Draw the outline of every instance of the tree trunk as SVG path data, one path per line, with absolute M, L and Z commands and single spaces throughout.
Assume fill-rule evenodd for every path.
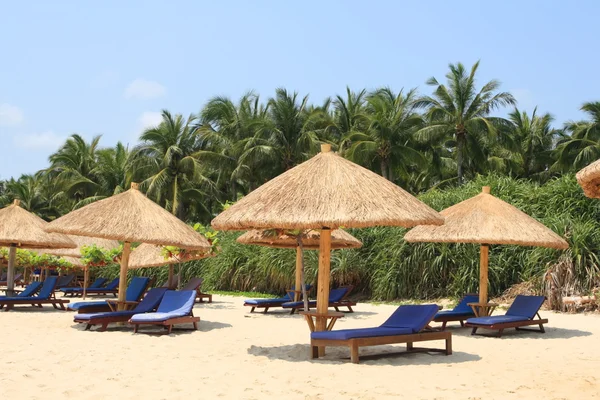
M 458 180 L 458 184 L 461 185 L 463 184 L 463 160 L 464 154 L 463 156 L 465 142 L 465 138 L 464 133 L 460 132 L 457 135 L 457 164 Z
M 381 174 L 385 179 L 388 179 L 387 172 L 388 170 L 386 161 L 383 158 L 380 162 Z
M 393 181 L 394 177 L 393 174 L 392 166 L 390 165 L 388 165 L 388 179 L 389 181 Z

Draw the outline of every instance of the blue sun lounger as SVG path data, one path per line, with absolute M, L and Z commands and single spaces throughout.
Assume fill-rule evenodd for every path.
M 87 324 L 85 330 L 89 330 L 94 325 L 101 325 L 99 331 L 105 331 L 109 323 L 124 322 L 129 320 L 133 315 L 138 314 L 152 312 L 157 308 L 168 288 L 164 287 L 149 290 L 144 298 L 133 310 L 95 313 L 76 314 L 74 318 L 74 322 L 83 323 Z
M 93 288 L 86 288 L 86 295 L 107 295 L 111 294 L 116 297 L 118 293 L 118 289 L 120 280 L 119 276 L 108 283 L 105 287 Z M 83 294 L 83 289 L 82 292 Z
M 55 309 L 59 308 L 65 310 L 64 304 L 68 304 L 70 300 L 58 299 L 55 298 L 54 292 L 58 278 L 55 275 L 50 277 L 46 278 L 41 287 L 38 295 L 8 297 L 0 298 L 0 308 L 4 308 L 6 312 L 13 309 L 15 305 L 28 305 L 41 307 L 45 304 L 51 304 Z
M 501 337 L 504 329 L 513 328 L 517 330 L 530 331 L 544 333 L 545 331 L 543 324 L 548 323 L 548 319 L 542 319 L 539 313 L 540 308 L 545 300 L 545 296 L 532 296 L 518 295 L 507 311 L 505 315 L 498 315 L 483 317 L 469 318 L 466 322 L 466 327 L 472 327 L 472 335 L 477 334 L 477 330 L 481 328 L 492 330 L 498 330 L 497 337 Z M 540 329 L 521 328 L 524 326 L 530 326 L 532 325 L 538 325 Z
M 195 303 L 196 291 L 167 291 L 160 303 L 155 313 L 134 314 L 128 322 L 134 325 L 134 333 L 137 333 L 139 325 L 160 325 L 168 328 L 168 333 L 171 333 L 174 324 L 192 323 L 195 330 L 197 330 L 197 323 L 201 318 L 193 316 L 193 308 Z
M 445 340 L 445 349 L 426 349 L 430 351 L 440 351 L 448 355 L 452 354 L 452 339 L 451 332 L 447 331 L 430 330 L 428 326 L 438 311 L 438 306 L 434 304 L 428 305 L 400 305 L 393 314 L 379 327 L 330 331 L 311 332 L 311 358 L 319 358 L 318 348 L 329 346 L 346 346 L 350 348 L 352 363 L 359 363 L 359 347 L 401 343 L 407 343 L 407 351 L 414 351 L 413 342 L 437 340 Z
M 70 295 L 71 297 L 78 296 L 83 294 L 83 288 L 81 287 L 63 287 L 58 290 L 62 292 L 63 292 L 65 296 Z M 91 289 L 98 289 L 102 287 L 107 281 L 107 279 L 105 278 L 98 278 L 87 288 L 88 292 Z
M 347 312 L 353 312 L 352 306 L 357 304 L 347 299 L 347 297 L 353 289 L 353 286 L 349 285 L 330 290 L 329 297 L 329 307 L 333 307 L 337 311 L 339 311 L 339 307 L 347 307 L 349 311 Z M 282 307 L 286 309 L 291 309 L 291 314 L 294 314 L 295 311 L 304 308 L 304 301 L 299 301 L 297 302 L 289 302 L 282 304 Z M 317 304 L 316 300 L 312 300 L 308 302 L 309 309 L 315 308 Z
M 139 302 L 146 290 L 150 282 L 150 278 L 144 277 L 134 277 L 127 288 L 125 299 L 126 302 Z M 70 305 L 67 309 L 77 311 L 79 313 L 91 313 L 112 311 L 107 301 L 94 301 L 92 302 L 78 302 Z
M 36 281 L 35 281 L 26 286 L 24 290 L 19 293 L 15 296 L 12 298 L 25 298 L 33 296 L 40 290 L 43 284 L 42 282 Z M 10 297 L 8 296 L 0 296 L 0 299 L 4 299 Z
M 472 309 L 468 304 L 471 303 L 476 303 L 480 300 L 478 294 L 466 294 L 460 301 L 452 310 L 446 310 L 438 312 L 435 316 L 433 320 L 435 322 L 442 322 L 441 330 L 445 329 L 447 322 L 457 321 L 460 322 L 461 326 L 464 326 L 464 321 L 469 318 L 476 317 Z
M 248 299 L 244 301 L 244 306 L 251 307 L 251 313 L 257 308 L 264 308 L 264 313 L 268 313 L 267 312 L 269 308 L 280 307 L 285 303 L 294 302 L 294 297 L 295 289 L 291 289 L 284 297 L 278 298 L 252 299 Z M 312 288 L 312 285 L 306 285 L 306 290 L 307 294 Z

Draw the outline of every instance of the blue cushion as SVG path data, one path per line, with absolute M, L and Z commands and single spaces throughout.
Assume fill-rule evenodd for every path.
M 525 317 L 528 319 L 532 319 L 540 309 L 542 305 L 545 300 L 545 296 L 532 296 L 518 295 L 508 310 L 507 309 L 506 315 L 515 316 L 520 316 Z
M 58 277 L 56 276 L 50 276 L 44 280 L 44 282 L 37 297 L 38 299 L 42 299 L 46 300 L 50 298 L 50 297 L 53 293 L 57 283 Z
M 341 287 L 343 288 L 332 289 L 329 294 L 329 302 L 338 302 L 348 293 L 349 289 L 348 287 Z
M 394 312 L 381 326 L 382 327 L 410 328 L 414 332 L 419 332 L 432 320 L 438 311 L 438 306 L 434 304 L 430 304 L 426 305 L 403 305 L 398 307 Z
M 96 289 L 100 288 L 106 283 L 107 279 L 105 278 L 98 278 L 88 287 L 87 288 L 88 290 L 92 289 Z M 66 293 L 78 292 L 82 292 L 84 288 L 78 287 L 67 287 L 63 288 L 60 288 L 59 290 Z
M 148 313 L 136 314 L 131 318 L 131 322 L 161 322 L 171 318 L 182 317 L 190 314 L 194 305 L 196 295 L 196 291 L 167 291 L 159 305 L 156 313 Z
M 285 297 L 281 298 L 259 299 L 251 299 L 245 300 L 245 304 L 255 305 L 274 304 L 282 304 L 290 301 L 290 297 Z
M 104 289 L 109 290 L 114 290 L 118 289 L 119 283 L 119 278 L 114 278 L 109 284 L 108 283 Z
M 311 339 L 343 340 L 355 338 L 373 337 L 412 334 L 412 330 L 409 328 L 396 328 L 377 327 L 373 328 L 349 329 L 333 331 L 327 331 L 311 332 Z
M 479 296 L 475 294 L 476 295 L 465 295 L 458 304 L 454 307 L 452 311 L 465 313 L 469 314 L 473 314 L 473 310 L 472 309 L 468 304 L 469 303 L 475 303 L 479 302 Z
M 494 316 L 470 318 L 466 320 L 467 323 L 479 325 L 491 325 L 501 323 L 517 322 L 522 321 L 527 321 L 531 319 L 523 316 L 498 315 Z
M 125 301 L 138 301 L 141 297 L 149 284 L 150 278 L 144 277 L 134 277 L 127 288 L 126 292 Z
M 118 317 L 120 316 L 125 317 L 129 317 L 135 314 L 136 311 L 130 310 L 128 311 L 107 312 L 93 313 L 87 313 L 77 314 L 73 317 L 75 322 L 80 321 L 90 321 L 99 320 L 108 317 Z
M 105 301 L 96 301 L 92 302 L 81 302 L 73 303 L 68 305 L 68 309 L 73 310 L 79 310 L 92 307 L 104 306 L 108 307 L 108 303 Z
M 20 293 L 15 296 L 10 298 L 24 298 L 33 296 L 39 289 L 42 285 L 42 282 L 32 282 Z M 0 296 L 0 300 L 1 298 L 3 300 L 8 298 L 7 296 Z

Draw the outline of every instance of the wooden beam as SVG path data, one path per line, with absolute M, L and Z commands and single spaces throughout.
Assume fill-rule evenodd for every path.
M 482 244 L 480 248 L 480 274 L 479 303 L 484 304 L 488 302 L 488 267 L 489 245 Z
M 89 268 L 86 264 L 86 266 L 84 266 L 84 277 L 83 290 L 82 299 L 84 299 L 86 298 L 87 290 L 89 279 Z
M 124 242 L 123 251 L 121 258 L 118 297 L 119 304 L 118 305 L 118 311 L 123 311 L 125 306 L 124 302 L 125 300 L 127 285 L 127 278 L 128 264 L 131 246 L 130 242 Z
M 296 267 L 295 274 L 294 301 L 300 301 L 302 288 L 302 251 L 299 245 L 296 248 Z
M 13 244 L 9 248 L 8 268 L 7 273 L 7 287 L 6 296 L 14 296 L 14 286 L 15 268 L 16 248 Z
M 320 314 L 327 314 L 329 306 L 330 266 L 331 238 L 331 230 L 326 228 L 321 230 L 320 238 L 319 255 L 318 284 L 317 301 L 317 312 Z M 316 317 L 316 331 L 325 331 L 327 328 L 327 318 L 320 317 Z M 320 346 L 318 352 L 320 357 L 321 356 L 325 355 L 325 348 Z

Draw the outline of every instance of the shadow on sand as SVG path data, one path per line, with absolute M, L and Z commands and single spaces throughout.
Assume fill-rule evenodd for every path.
M 197 331 L 204 332 L 232 327 L 232 324 L 202 320 L 198 324 L 198 329 Z M 166 335 L 167 332 L 165 328 L 161 326 L 145 326 L 138 329 L 138 334 L 162 335 Z M 115 323 L 108 326 L 105 332 L 128 332 L 133 333 L 133 325 L 126 323 L 120 326 Z M 191 329 L 191 324 L 180 325 L 182 326 L 174 326 L 172 330 L 172 334 L 190 334 L 196 332 L 196 330 Z M 76 323 L 71 325 L 73 328 L 84 332 L 86 324 L 84 323 Z M 100 326 L 96 325 L 91 328 L 88 332 L 96 332 L 103 333 L 98 330 Z
M 367 365 L 417 365 L 450 364 L 477 361 L 481 359 L 479 355 L 462 352 L 454 352 L 450 357 L 438 352 L 429 352 L 425 349 L 420 349 L 416 346 L 414 351 L 408 352 L 400 350 L 404 347 L 400 346 L 383 345 L 360 348 L 360 363 Z M 303 362 L 310 361 L 314 362 L 335 364 L 340 363 L 346 363 L 350 361 L 350 352 L 348 348 L 342 348 L 328 347 L 326 351 L 326 356 L 317 360 L 311 360 L 309 356 L 309 345 L 296 344 L 294 345 L 274 346 L 270 347 L 252 346 L 248 349 L 248 354 L 256 356 L 266 357 L 272 360 L 280 360 L 292 362 Z M 378 361 L 375 363 L 370 361 Z
M 492 336 L 498 332 L 493 330 L 488 330 L 481 328 L 477 331 L 477 335 L 471 335 L 471 328 L 463 328 L 456 326 L 448 327 L 445 329 L 451 331 L 453 335 L 457 336 L 474 338 L 475 339 L 495 339 L 518 340 L 523 339 L 527 340 L 538 339 L 543 339 L 547 340 L 554 339 L 565 339 L 589 336 L 593 334 L 591 332 L 575 329 L 558 328 L 545 325 L 545 333 L 520 330 L 516 330 L 513 328 L 504 330 L 500 338 Z M 489 336 L 485 336 L 479 335 L 480 333 Z M 533 326 L 531 328 L 537 328 L 537 326 Z

